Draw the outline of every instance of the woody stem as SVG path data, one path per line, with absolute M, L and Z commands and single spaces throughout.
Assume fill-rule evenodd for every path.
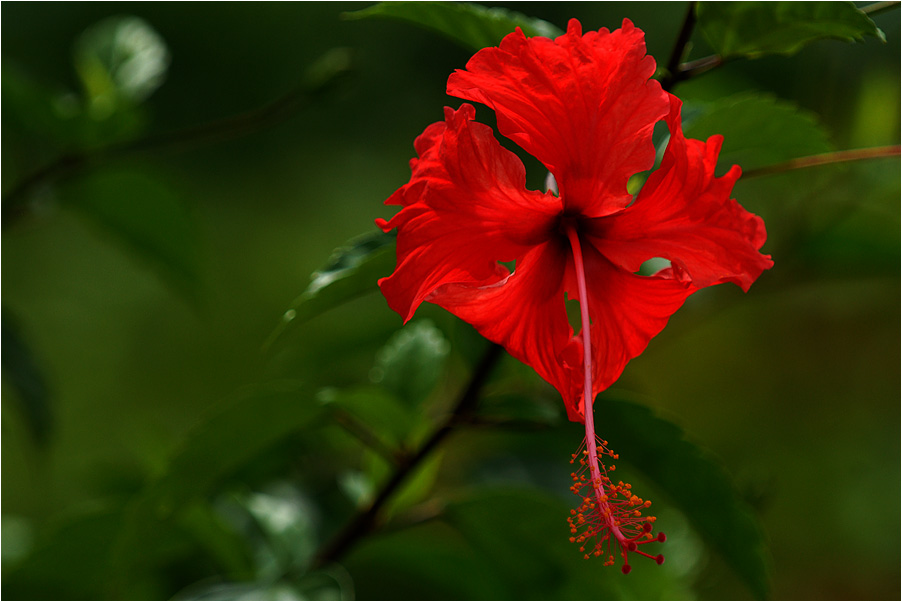
M 451 413 L 426 442 L 412 455 L 403 459 L 382 487 L 371 504 L 359 512 L 329 541 L 317 553 L 313 562 L 314 567 L 319 568 L 338 560 L 361 539 L 373 531 L 377 526 L 380 512 L 419 466 L 475 409 L 483 387 L 498 361 L 503 355 L 503 346 L 491 344 L 471 376 L 470 381 Z

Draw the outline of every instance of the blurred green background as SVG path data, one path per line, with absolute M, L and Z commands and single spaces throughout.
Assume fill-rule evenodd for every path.
M 3 222 L 4 365 L 2 438 L 3 594 L 5 598 L 236 597 L 243 592 L 213 586 L 259 578 L 277 545 L 316 547 L 352 514 L 354 483 L 371 459 L 336 426 L 321 425 L 260 450 L 172 526 L 123 544 L 122 530 L 145 488 L 195 431 L 240 391 L 265 383 L 303 383 L 306 389 L 359 387 L 370 382 L 377 353 L 401 324 L 375 291 L 296 327 L 266 354 L 260 347 L 333 249 L 394 212 L 381 202 L 408 179 L 413 139 L 457 100 L 444 95 L 446 77 L 472 54 L 434 33 L 388 20 L 343 21 L 340 13 L 368 6 L 355 3 L 112 3 L 8 3 L 3 6 L 3 192 L 65 152 L 173 132 L 257 109 L 308 81 L 310 66 L 336 47 L 349 50 L 350 68 L 325 89 L 285 112 L 251 113 L 247 130 L 198 144 L 169 144 L 100 158 L 28 190 L 29 213 Z M 741 180 L 733 195 L 764 219 L 775 264 L 747 293 L 720 286 L 695 295 L 624 374 L 610 395 L 638 399 L 685 429 L 689 440 L 715 453 L 763 524 L 776 599 L 885 599 L 899 596 L 900 177 L 898 157 Z M 451 500 L 449 516 L 368 538 L 337 567 L 296 589 L 251 590 L 250 597 L 354 595 L 360 598 L 657 597 L 746 598 L 750 592 L 647 481 L 633 478 L 658 503 L 663 530 L 674 536 L 663 568 L 639 566 L 629 577 L 580 559 L 564 540 L 569 453 L 579 442 L 579 429 L 565 423 L 554 396 L 529 370 L 506 357 L 494 385 L 516 382 L 542 398 L 558 425 L 541 431 L 473 429 L 450 439 L 420 501 Z M 803 139 L 801 147 L 840 149 L 899 144 L 900 11 L 875 16 L 888 41 L 817 41 L 795 56 L 733 62 L 673 89 L 694 111 L 738 94 L 761 91 L 806 111 L 822 140 Z M 159 34 L 169 58 L 160 87 L 111 101 L 91 71 L 85 32 L 110 16 L 138 16 Z M 536 3 L 500 4 L 563 27 L 574 16 L 588 29 L 616 28 L 626 16 L 646 32 L 649 53 L 665 64 L 686 11 L 685 3 Z M 425 415 L 454 398 L 482 347 L 473 334 L 435 307 L 420 312 L 451 344 Z M 562 543 L 573 558 L 565 573 L 551 571 L 546 557 Z M 735 151 L 764 165 L 775 161 L 766 136 L 760 146 Z M 161 210 L 123 218 L 114 208 L 131 198 Z M 247 517 L 296 527 L 248 536 Z M 506 527 L 528 531 L 533 550 L 504 544 Z M 110 558 L 131 554 L 129 579 L 112 579 Z M 157 220 L 170 237 L 142 239 L 147 220 Z M 31 397 L 15 387 L 9 374 L 30 374 Z M 538 188 L 545 174 L 535 162 L 526 164 L 531 185 Z M 709 53 L 699 32 L 690 59 Z M 492 123 L 491 111 L 478 106 L 477 118 Z M 242 447 L 241 430 L 229 445 Z

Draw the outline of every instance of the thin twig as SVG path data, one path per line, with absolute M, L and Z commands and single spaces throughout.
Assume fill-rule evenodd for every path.
M 452 433 L 462 419 L 471 413 L 477 404 L 482 388 L 492 370 L 503 353 L 503 348 L 496 344 L 492 344 L 472 374 L 470 381 L 450 415 L 435 432 L 409 460 L 397 467 L 369 507 L 356 514 L 335 537 L 326 544 L 319 552 L 314 563 L 315 567 L 322 567 L 341 558 L 357 541 L 371 532 L 377 524 L 378 515 L 384 506 L 430 453 Z
M 710 55 L 705 57 L 681 64 L 679 70 L 678 81 L 684 81 L 718 67 L 723 65 L 727 61 L 721 55 Z
M 394 450 L 365 425 L 348 412 L 341 410 L 337 410 L 332 413 L 335 421 L 350 434 L 356 438 L 366 446 L 376 452 L 386 460 L 393 465 L 402 465 L 406 460 L 406 455 L 403 450 Z
M 697 1 L 691 1 L 689 3 L 686 15 L 667 64 L 667 73 L 661 81 L 663 89 L 668 91 L 680 80 L 679 76 L 681 64 L 686 51 L 687 46 L 692 36 L 696 22 L 696 17 Z
M 900 156 L 900 144 L 888 146 L 845 150 L 798 158 L 773 165 L 747 171 L 743 173 L 743 179 L 770 175 L 808 167 L 877 158 Z
M 335 77 L 312 84 L 306 80 L 279 97 L 258 108 L 207 123 L 161 134 L 147 136 L 139 139 L 116 143 L 104 147 L 63 154 L 55 160 L 24 177 L 2 196 L 2 219 L 3 229 L 11 226 L 27 213 L 29 195 L 40 186 L 92 166 L 142 152 L 164 150 L 184 150 L 192 147 L 224 141 L 253 133 L 283 121 L 295 113 L 315 97 L 329 90 L 335 81 Z
M 861 11 L 870 16 L 872 16 L 900 7 L 900 1 L 896 0 L 894 1 L 887 1 L 875 2 L 860 8 Z

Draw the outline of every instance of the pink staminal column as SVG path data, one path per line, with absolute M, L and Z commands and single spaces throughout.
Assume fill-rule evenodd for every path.
M 638 549 L 639 545 L 666 540 L 665 534 L 652 535 L 654 516 L 643 516 L 642 510 L 649 507 L 651 502 L 640 498 L 632 493 L 630 484 L 620 481 L 614 485 L 607 472 L 615 470 L 614 464 L 606 467 L 600 459 L 604 456 L 617 459 L 617 455 L 608 449 L 607 443 L 595 434 L 593 403 L 591 325 L 583 256 L 575 220 L 565 218 L 561 227 L 568 239 L 572 250 L 579 297 L 584 376 L 584 410 L 585 438 L 577 453 L 573 454 L 571 462 L 581 467 L 570 476 L 575 480 L 571 490 L 582 498 L 582 503 L 568 518 L 572 534 L 571 541 L 579 544 L 585 558 L 606 555 L 605 566 L 614 564 L 613 546 L 618 548 L 623 559 L 622 571 L 625 575 L 631 571 L 628 554 L 633 552 L 652 559 L 661 565 L 664 561 L 663 555 L 654 556 Z

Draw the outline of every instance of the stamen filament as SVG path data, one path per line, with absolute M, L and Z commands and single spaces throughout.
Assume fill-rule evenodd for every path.
M 567 220 L 561 226 L 572 247 L 580 308 L 582 341 L 583 345 L 585 450 L 581 447 L 573 457 L 572 463 L 578 460 L 581 468 L 571 474 L 575 485 L 570 489 L 583 499 L 578 510 L 571 511 L 570 525 L 572 534 L 571 541 L 581 543 L 580 551 L 585 552 L 584 557 L 608 555 L 604 565 L 614 564 L 611 547 L 615 540 L 623 559 L 622 572 L 629 573 L 628 553 L 633 552 L 654 560 L 659 564 L 664 563 L 663 555 L 653 556 L 638 549 L 638 545 L 655 541 L 663 542 L 666 538 L 660 532 L 656 538 L 651 534 L 654 517 L 643 517 L 640 508 L 647 508 L 651 503 L 632 494 L 630 484 L 621 482 L 614 486 L 607 473 L 615 469 L 613 464 L 607 469 L 598 461 L 601 453 L 615 459 L 619 457 L 607 448 L 607 442 L 599 439 L 595 433 L 593 404 L 591 326 L 583 255 L 575 222 Z M 580 491 L 591 484 L 595 500 L 585 496 Z M 583 472 L 588 468 L 591 483 L 587 482 Z M 594 540 L 594 549 L 587 550 L 586 544 Z

